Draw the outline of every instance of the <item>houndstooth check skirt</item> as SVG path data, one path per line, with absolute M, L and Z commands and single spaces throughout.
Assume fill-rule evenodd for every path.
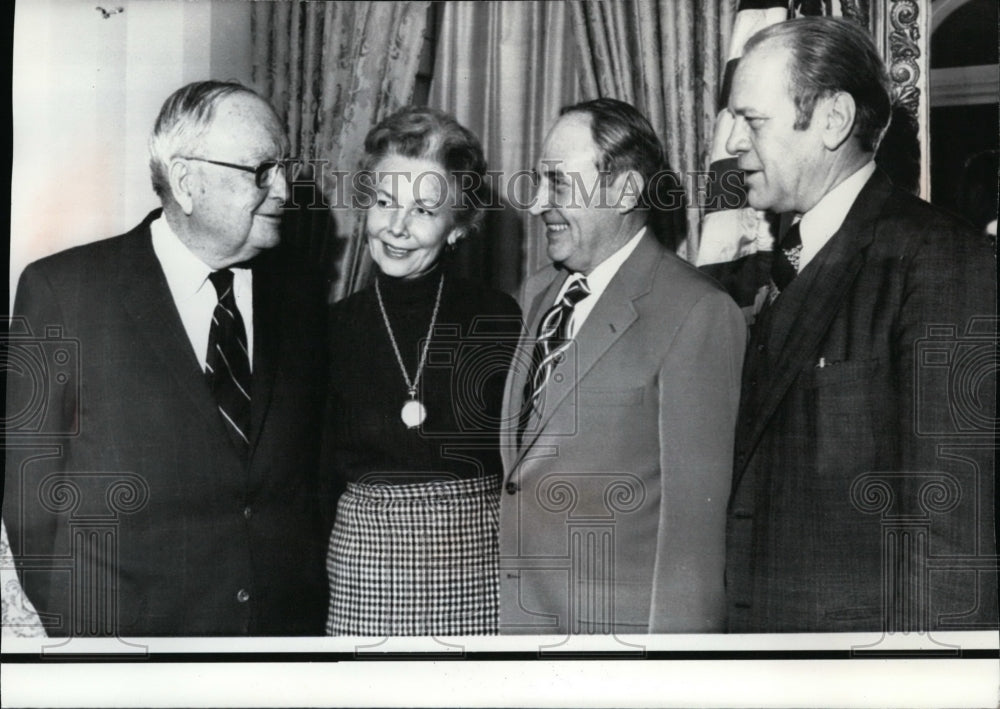
M 326 630 L 329 635 L 393 636 L 497 634 L 498 628 L 498 555 L 499 485 L 496 477 L 399 485 L 350 483 L 340 499 L 328 549 L 327 568 L 330 585 L 330 603 Z

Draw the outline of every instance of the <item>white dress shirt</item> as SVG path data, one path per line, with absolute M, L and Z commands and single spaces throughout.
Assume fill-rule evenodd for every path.
M 626 259 L 631 255 L 646 231 L 645 226 L 627 243 L 597 266 L 585 277 L 591 294 L 578 302 L 574 309 L 568 328 L 568 336 L 571 340 L 582 326 L 612 279 Z M 558 303 L 572 283 L 584 277 L 581 273 L 573 273 L 565 282 L 559 291 L 553 304 Z
M 208 276 L 214 271 L 190 251 L 173 232 L 165 218 L 161 216 L 150 224 L 154 252 L 164 273 L 174 302 L 187 335 L 201 368 L 205 371 L 209 335 L 212 316 L 218 301 L 218 295 Z M 234 275 L 234 296 L 246 329 L 248 352 L 252 368 L 253 349 L 252 272 L 246 268 L 232 268 Z
M 824 246 L 840 227 L 864 186 L 875 171 L 875 163 L 871 161 L 862 167 L 830 191 L 811 209 L 802 216 L 799 223 L 802 245 L 798 268 L 799 273 Z

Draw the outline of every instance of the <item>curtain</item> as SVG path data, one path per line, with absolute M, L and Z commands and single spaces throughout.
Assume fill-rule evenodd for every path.
M 716 109 L 716 97 L 733 15 L 730 3 L 702 2 L 695 0 L 626 0 L 617 3 L 602 0 L 575 0 L 570 2 L 579 52 L 584 97 L 611 97 L 632 103 L 647 117 L 664 142 L 669 167 L 681 175 L 687 196 L 685 214 L 676 216 L 666 229 L 675 231 L 662 239 L 686 257 L 697 253 L 701 212 L 695 196 L 701 188 L 699 174 L 706 166 Z
M 572 28 L 566 4 L 550 2 L 449 2 L 444 5 L 428 104 L 449 112 L 481 138 L 490 171 L 496 175 L 493 184 L 501 206 L 488 212 L 484 232 L 460 245 L 454 254 L 459 268 L 467 275 L 513 293 L 524 278 L 549 263 L 544 250 L 544 238 L 539 222 L 525 211 L 533 189 L 527 171 L 532 169 L 546 131 L 556 117 L 561 106 L 578 101 L 579 95 Z
M 293 154 L 311 162 L 313 173 L 306 172 L 293 187 L 293 194 L 313 238 L 305 247 L 317 258 L 331 261 L 332 300 L 341 299 L 364 285 L 372 267 L 363 236 L 363 217 L 351 208 L 350 176 L 358 168 L 363 155 L 363 139 L 373 125 L 412 99 L 427 17 L 429 2 L 254 2 L 252 19 L 254 86 L 271 101 L 285 122 Z M 335 232 L 317 235 L 317 217 L 327 230 L 331 214 Z

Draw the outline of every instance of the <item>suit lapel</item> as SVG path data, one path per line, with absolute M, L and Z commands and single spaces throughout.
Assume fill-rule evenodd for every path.
M 754 344 L 765 336 L 769 350 L 778 354 L 773 366 L 767 370 L 774 376 L 750 394 L 741 409 L 740 420 L 749 422 L 749 429 L 742 428 L 737 450 L 745 450 L 747 460 L 792 383 L 809 363 L 815 359 L 820 346 L 864 262 L 864 252 L 873 239 L 878 216 L 892 189 L 891 182 L 877 170 L 858 197 L 838 231 L 780 296 L 771 315 L 769 332 L 755 333 Z M 745 464 L 737 472 L 734 488 L 745 469 Z M 751 346 L 749 357 L 755 356 L 756 348 Z
M 160 213 L 154 212 L 124 240 L 117 271 L 117 276 L 123 305 L 135 329 L 145 342 L 161 369 L 170 373 L 180 391 L 184 392 L 192 404 L 192 410 L 225 433 L 200 367 L 180 318 L 164 274 L 153 250 L 149 225 Z
M 275 272 L 264 260 L 261 266 L 253 268 L 253 309 L 254 331 L 250 443 L 251 452 L 258 442 L 271 397 L 279 352 L 281 331 L 279 306 L 283 299 L 277 295 L 283 284 L 279 283 Z
M 518 453 L 517 435 L 520 422 L 520 413 L 523 402 L 523 392 L 530 366 L 536 333 L 543 309 L 542 305 L 550 294 L 553 299 L 568 275 L 559 273 L 540 293 L 524 293 L 524 301 L 527 306 L 523 312 L 523 327 L 505 386 L 504 399 L 504 409 L 501 428 L 501 456 L 505 472 L 511 470 Z
M 532 297 L 530 293 L 525 296 L 530 299 L 530 304 L 525 313 L 526 328 L 521 337 L 511 373 L 507 380 L 505 394 L 505 412 L 501 441 L 501 451 L 505 470 L 510 470 L 520 459 L 524 449 L 518 446 L 517 437 L 524 390 L 532 358 L 536 336 L 540 321 L 555 299 L 556 295 L 568 276 L 566 272 L 559 272 L 550 284 Z M 527 435 L 522 445 L 527 444 L 528 439 Z
M 650 290 L 653 277 L 661 255 L 658 244 L 648 235 L 642 238 L 636 248 L 615 274 L 574 339 L 574 343 L 567 351 L 568 357 L 566 375 L 558 382 L 554 376 L 546 386 L 544 413 L 534 431 L 526 432 L 518 458 L 522 457 L 567 397 L 577 390 L 579 384 L 600 359 L 625 332 L 638 317 L 633 301 Z M 565 278 L 561 278 L 546 291 L 544 305 L 550 305 Z M 536 307 L 532 323 L 535 328 L 547 307 Z

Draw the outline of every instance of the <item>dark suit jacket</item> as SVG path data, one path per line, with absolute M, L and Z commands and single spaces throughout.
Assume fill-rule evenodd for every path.
M 323 539 L 315 508 L 315 482 L 323 366 L 323 295 L 320 285 L 270 252 L 254 264 L 254 344 L 251 454 L 244 464 L 227 436 L 153 250 L 148 226 L 156 212 L 126 235 L 68 250 L 29 265 L 19 282 L 11 336 L 11 358 L 26 365 L 8 376 L 8 419 L 4 514 L 22 583 L 53 635 L 167 635 L 322 634 L 326 600 Z
M 745 365 L 727 539 L 727 589 L 730 629 L 737 632 L 902 630 L 906 627 L 964 628 L 996 625 L 995 559 L 992 422 L 995 418 L 995 329 L 996 277 L 994 253 L 985 240 L 926 203 L 894 188 L 882 172 L 875 173 L 858 197 L 841 228 L 754 325 Z
M 546 386 L 544 414 L 517 445 L 518 414 L 537 327 L 567 276 L 547 269 L 527 285 L 525 307 L 529 332 L 507 382 L 501 446 L 506 477 L 500 510 L 500 620 L 502 633 L 586 633 L 709 632 L 723 629 L 724 517 L 746 327 L 738 307 L 718 286 L 646 235 L 617 272 L 580 329 Z

